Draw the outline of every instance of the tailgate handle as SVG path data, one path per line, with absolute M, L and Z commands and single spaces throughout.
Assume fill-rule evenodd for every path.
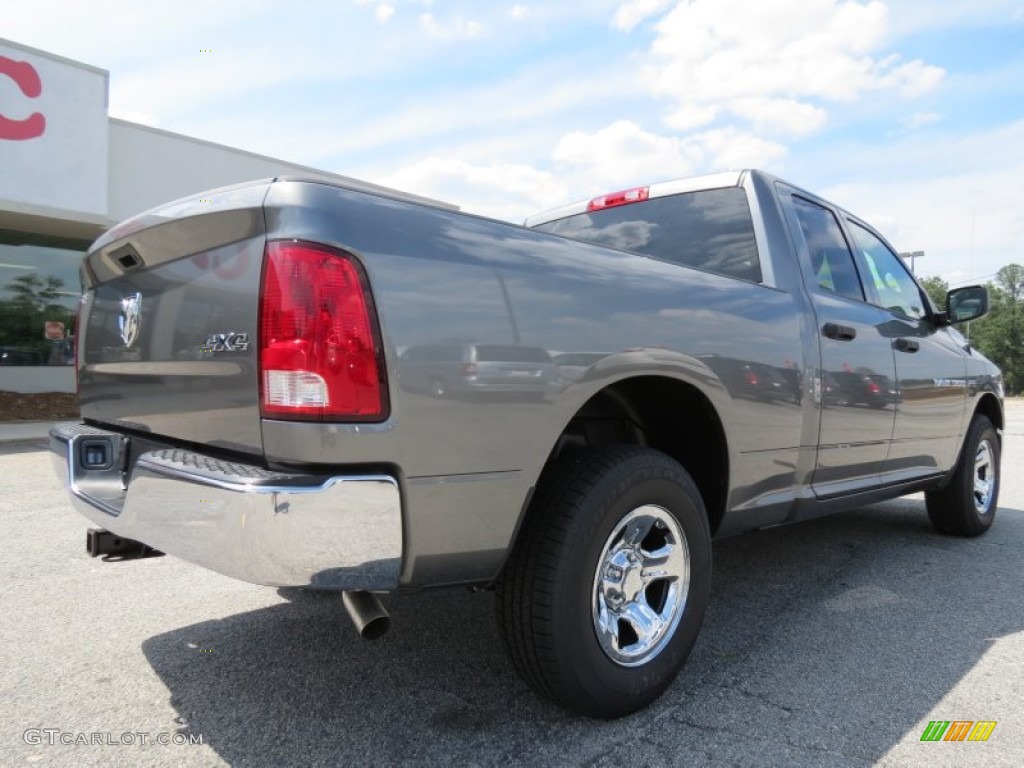
M 855 339 L 856 335 L 856 329 L 852 327 L 829 322 L 824 325 L 822 330 L 824 335 L 829 338 L 842 341 L 847 341 Z

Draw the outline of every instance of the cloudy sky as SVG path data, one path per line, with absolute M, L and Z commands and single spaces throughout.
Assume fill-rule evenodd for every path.
M 549 2 L 486 0 L 152 0 L 144 3 L 107 0 L 4 0 L 3 37 L 110 70 L 110 115 L 455 202 L 467 210 L 516 221 L 537 210 L 616 189 L 728 168 L 761 167 L 831 199 L 875 223 L 899 250 L 924 250 L 918 272 L 943 276 L 953 284 L 987 279 L 1004 263 L 1024 261 L 1024 0 L 600 0 Z

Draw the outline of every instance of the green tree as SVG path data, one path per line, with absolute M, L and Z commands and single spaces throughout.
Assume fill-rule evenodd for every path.
M 45 311 L 47 307 L 53 305 L 60 295 L 60 291 L 63 286 L 63 281 L 54 276 L 42 277 L 36 274 L 20 275 L 6 284 L 6 290 L 13 294 L 13 303 L 19 304 L 32 311 L 39 312 Z
M 63 283 L 58 277 L 29 274 L 19 276 L 0 286 L 0 295 L 7 294 L 8 298 L 0 300 L 0 346 L 8 348 L 9 355 L 16 350 L 25 364 L 44 364 L 56 354 L 60 356 L 61 350 L 55 348 L 55 343 L 44 339 L 44 326 L 46 321 L 64 322 L 66 332 L 72 328 L 74 312 L 61 304 Z
M 1003 371 L 1005 388 L 1008 393 L 1018 393 L 1024 390 L 1024 266 L 1012 262 L 998 271 L 994 281 L 987 284 L 990 300 L 990 309 L 987 317 L 956 327 L 970 339 L 973 346 L 998 365 Z M 932 276 L 922 279 L 921 284 L 939 309 L 944 309 L 948 284 L 942 278 Z
M 994 284 L 989 282 L 990 308 L 989 315 L 980 320 L 970 323 L 968 328 L 960 329 L 969 336 L 971 344 L 1003 369 L 1006 392 L 1015 393 L 1024 388 L 1024 267 L 1018 264 L 1008 264 L 998 271 Z
M 944 310 L 946 303 L 946 295 L 949 289 L 948 283 L 940 277 L 936 276 L 922 278 L 921 283 L 926 292 L 938 310 Z

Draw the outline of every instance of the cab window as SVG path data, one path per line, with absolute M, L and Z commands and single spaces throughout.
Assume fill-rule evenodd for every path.
M 850 228 L 856 248 L 866 268 L 866 279 L 874 290 L 877 300 L 873 296 L 870 300 L 878 305 L 909 318 L 918 319 L 926 316 L 925 306 L 920 289 L 900 259 L 881 239 L 865 228 L 851 221 Z
M 626 205 L 580 214 L 538 225 L 537 230 L 645 255 L 731 277 L 761 283 L 762 275 L 752 217 L 745 191 L 741 187 L 698 191 L 654 198 L 640 204 Z

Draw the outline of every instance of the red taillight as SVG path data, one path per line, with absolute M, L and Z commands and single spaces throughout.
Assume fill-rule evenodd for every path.
M 749 369 L 745 373 L 745 378 L 748 385 L 757 387 L 759 380 L 755 372 Z
M 634 203 L 645 201 L 649 198 L 649 187 L 640 187 L 612 193 L 594 198 L 588 203 L 587 210 L 589 212 Z
M 352 257 L 338 250 L 306 242 L 274 241 L 267 243 L 262 276 L 259 329 L 259 362 L 261 413 L 270 418 L 333 421 L 379 421 L 386 417 L 386 402 L 370 297 L 359 266 Z

